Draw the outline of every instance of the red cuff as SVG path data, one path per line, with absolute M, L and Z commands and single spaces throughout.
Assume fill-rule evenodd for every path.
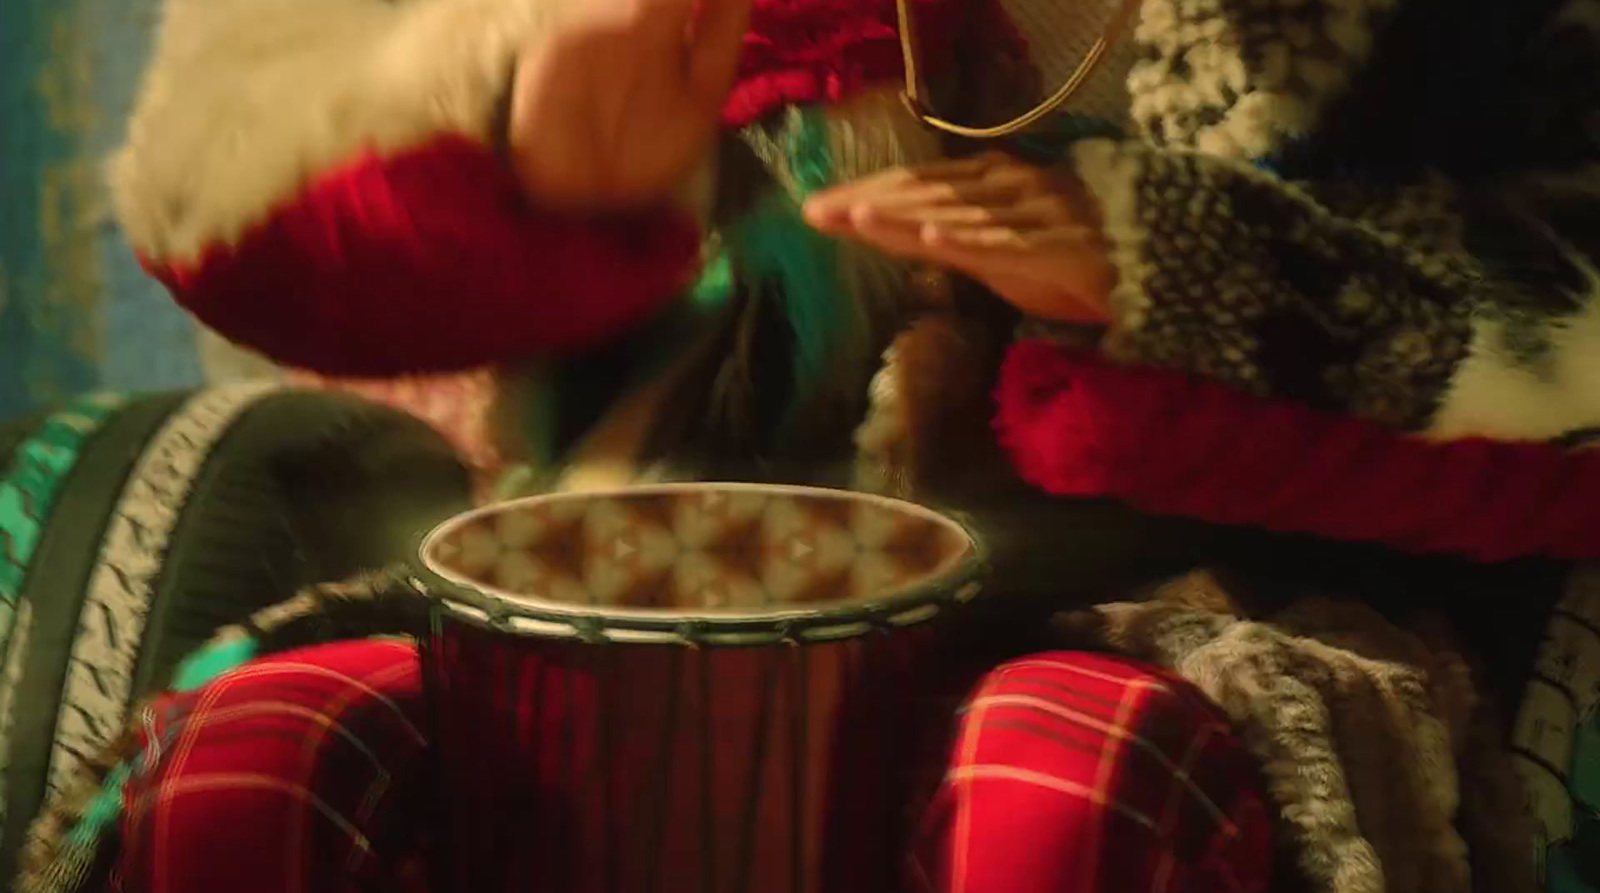
M 1115 498 L 1148 513 L 1309 534 L 1336 540 L 1378 542 L 1406 551 L 1456 553 L 1488 562 L 1537 555 L 1566 559 L 1600 558 L 1600 451 L 1570 451 L 1543 444 L 1467 440 L 1439 443 L 1402 435 L 1365 421 L 1316 411 L 1291 402 L 1258 400 L 1215 383 L 1164 372 L 1117 367 L 1096 356 L 1069 353 L 1043 342 L 1021 342 L 1012 348 L 1003 367 L 998 390 L 997 432 L 1019 475 L 1040 489 L 1061 496 Z
M 692 220 L 672 209 L 635 219 L 582 220 L 537 211 L 524 202 L 512 174 L 488 148 L 453 136 L 401 155 L 381 158 L 371 153 L 313 182 L 291 203 L 245 234 L 235 247 L 215 247 L 193 265 L 146 265 L 197 318 L 226 337 L 282 363 L 334 375 L 382 375 L 459 370 L 544 353 L 569 352 L 605 342 L 670 302 L 691 276 L 701 237 Z

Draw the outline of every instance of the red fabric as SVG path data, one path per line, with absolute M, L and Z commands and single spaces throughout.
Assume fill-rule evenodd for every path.
M 1188 683 L 1145 666 L 1113 657 L 1062 651 L 1012 660 L 988 674 L 964 708 L 943 782 L 925 813 L 911 855 L 911 888 L 926 893 L 1089 893 L 1242 893 L 1268 890 L 1273 864 L 1273 821 L 1256 765 L 1207 698 Z
M 755 0 L 736 82 L 723 109 L 724 124 L 740 128 L 793 103 L 838 102 L 870 86 L 900 83 L 904 75 L 895 0 Z M 911 0 L 919 43 L 918 63 L 926 68 L 925 75 L 949 70 L 957 13 L 976 5 L 991 6 L 993 0 Z
M 1396 433 L 1369 422 L 1313 410 L 1287 401 L 1258 400 L 1215 383 L 1166 372 L 1118 367 L 1094 355 L 1067 352 L 1042 341 L 1015 344 L 1003 365 L 998 391 L 997 432 L 1020 476 L 1052 495 L 1114 498 L 1147 512 L 1345 540 L 1383 543 L 1404 551 L 1454 553 L 1490 562 L 1537 554 L 1566 559 L 1600 558 L 1600 451 L 1567 451 L 1551 445 L 1477 440 L 1430 442 Z
M 155 706 L 144 725 L 144 763 L 125 787 L 122 846 L 111 880 L 112 890 L 161 893 L 332 893 L 360 890 L 420 891 L 413 864 L 404 857 L 415 853 L 425 722 L 416 650 L 400 642 L 362 641 L 287 652 L 249 664 L 192 693 L 173 696 Z
M 461 370 L 538 353 L 570 351 L 602 343 L 642 320 L 675 296 L 693 272 L 700 245 L 697 227 L 673 210 L 632 219 L 582 220 L 538 212 L 523 200 L 513 176 L 490 149 L 458 137 L 445 137 L 417 150 L 386 158 L 368 154 L 315 180 L 291 202 L 244 235 L 236 248 L 216 247 L 191 266 L 146 265 L 186 307 L 211 328 L 284 364 L 333 375 L 387 375 Z
M 1084 893 L 1254 891 L 1265 889 L 1270 864 L 1270 824 L 1257 774 L 1220 717 L 1190 685 L 1131 662 L 1087 654 L 1053 653 L 1014 660 L 985 675 L 961 714 L 952 755 L 937 789 L 915 800 L 925 805 L 909 858 L 911 889 L 941 893 Z M 259 660 L 195 692 L 163 701 L 146 722 L 146 763 L 127 787 L 122 840 L 110 887 L 120 893 L 334 893 L 357 890 L 423 893 L 426 869 L 418 842 L 436 818 L 419 792 L 424 784 L 421 730 L 425 727 L 416 651 L 398 642 L 357 641 L 310 648 Z M 557 724 L 544 739 L 552 760 L 592 757 L 594 741 L 566 738 Z M 478 827 L 514 842 L 575 830 L 564 825 L 532 827 L 524 821 L 507 829 Z M 547 877 L 513 889 L 550 889 Z
M 853 636 L 805 646 L 803 657 L 787 648 L 626 647 L 543 640 L 446 623 L 436 640 L 430 665 L 442 694 L 435 745 L 451 797 L 442 810 L 449 826 L 451 891 L 540 889 L 544 893 L 594 893 L 700 889 L 705 878 L 748 878 L 739 890 L 790 891 L 797 857 L 820 889 L 888 890 L 899 870 L 898 840 L 890 834 L 912 787 L 905 759 L 885 759 L 911 749 L 909 700 L 924 689 L 932 625 L 879 636 Z M 957 701 L 947 697 L 942 703 L 945 725 Z M 703 847 L 709 839 L 722 842 L 710 856 Z
M 533 355 L 576 350 L 601 344 L 647 316 L 683 287 L 698 255 L 699 234 L 688 220 L 669 210 L 625 220 L 590 220 L 538 212 L 522 200 L 512 173 L 489 149 L 461 137 L 442 136 L 430 144 L 390 158 L 367 154 L 319 176 L 241 237 L 236 247 L 212 246 L 196 262 L 145 264 L 206 325 L 280 363 L 328 375 L 375 376 L 460 371 Z M 894 0 L 757 0 L 737 82 L 723 110 L 727 126 L 744 126 L 792 103 L 837 102 L 866 88 L 899 82 L 903 75 Z M 912 0 L 917 16 L 921 62 L 930 75 L 949 70 L 955 36 L 977 9 L 985 40 L 1012 40 L 1011 54 L 1022 52 L 1014 31 L 991 26 L 1004 17 L 990 0 Z

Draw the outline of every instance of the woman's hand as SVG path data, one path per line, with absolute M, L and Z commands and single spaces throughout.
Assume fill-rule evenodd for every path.
M 1043 169 L 995 152 L 976 157 L 892 170 L 812 195 L 804 207 L 807 220 L 821 232 L 864 242 L 890 255 L 940 265 L 982 282 L 1002 298 L 1032 317 L 1075 323 L 1108 322 L 1108 297 L 1116 277 L 1101 230 L 1099 211 L 1085 189 L 1069 176 Z
M 562 13 L 520 52 L 512 93 L 507 135 L 512 164 L 529 196 L 544 206 L 588 211 L 633 208 L 664 200 L 691 175 L 717 133 L 721 110 L 736 73 L 752 0 L 580 0 L 562 5 Z

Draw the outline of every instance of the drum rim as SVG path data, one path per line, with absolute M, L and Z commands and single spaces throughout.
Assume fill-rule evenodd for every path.
M 894 497 L 843 489 L 798 485 L 708 481 L 653 484 L 591 491 L 552 493 L 501 501 L 459 513 L 435 526 L 423 539 L 414 560 L 419 576 L 433 585 L 425 585 L 436 617 L 440 610 L 475 625 L 545 637 L 637 642 L 664 641 L 698 644 L 757 644 L 784 640 L 805 641 L 846 638 L 876 629 L 909 627 L 930 619 L 946 606 L 976 597 L 988 559 L 983 543 L 963 516 Z M 456 527 L 516 505 L 574 499 L 683 493 L 703 489 L 851 498 L 895 506 L 956 529 L 970 545 L 967 553 L 940 571 L 886 596 L 767 610 L 712 609 L 692 611 L 574 605 L 491 589 L 432 565 L 425 559 L 435 540 Z

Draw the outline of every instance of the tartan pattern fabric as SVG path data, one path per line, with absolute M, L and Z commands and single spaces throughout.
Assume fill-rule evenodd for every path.
M 917 825 L 906 886 L 917 893 L 1135 893 L 1266 890 L 1271 859 L 1271 820 L 1254 769 L 1218 713 L 1189 685 L 1133 662 L 1079 653 L 1055 653 L 1014 660 L 986 674 L 959 718 L 944 782 L 926 799 Z M 109 884 L 114 893 L 334 893 L 350 889 L 424 893 L 420 831 L 428 823 L 422 793 L 421 687 L 415 649 L 403 643 L 373 640 L 313 647 L 258 660 L 192 693 L 167 697 L 144 716 L 146 756 L 127 789 L 122 845 Z
M 1064 652 L 1035 655 L 1007 663 L 987 675 L 961 713 L 945 777 L 925 812 L 910 854 L 909 886 L 920 893 L 987 893 L 993 891 L 1144 893 L 1257 893 L 1268 889 L 1274 857 L 1272 815 L 1255 764 L 1234 736 L 1222 714 L 1191 684 L 1148 666 L 1109 656 Z
M 405 890 L 410 865 L 425 741 L 420 677 L 415 647 L 400 641 L 371 640 L 287 651 L 244 666 L 195 691 L 158 700 L 143 712 L 142 756 L 125 789 L 121 851 L 110 875 L 110 890 L 174 893 L 336 893 L 343 890 Z

